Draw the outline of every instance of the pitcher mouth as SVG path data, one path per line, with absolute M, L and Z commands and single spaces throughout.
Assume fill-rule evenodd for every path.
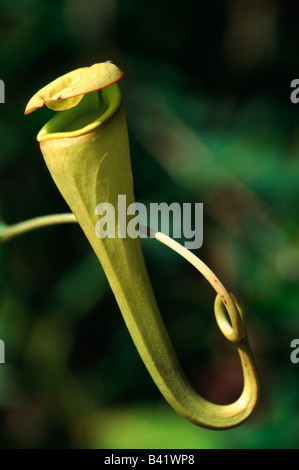
M 40 142 L 51 139 L 74 137 L 82 135 L 94 130 L 114 115 L 120 106 L 121 102 L 121 94 L 117 82 L 122 78 L 123 74 L 122 70 L 109 61 L 108 62 L 96 63 L 89 67 L 84 67 L 76 69 L 57 78 L 39 90 L 29 101 L 25 110 L 25 114 L 31 113 L 45 105 L 56 112 L 55 116 L 46 123 L 38 134 L 37 139 Z
M 107 87 L 84 95 L 80 102 L 76 106 L 66 110 L 61 111 L 57 111 L 55 115 L 42 127 L 37 136 L 37 140 L 40 142 L 51 139 L 77 137 L 92 131 L 98 127 L 113 116 L 121 105 L 121 93 L 118 84 L 116 83 Z

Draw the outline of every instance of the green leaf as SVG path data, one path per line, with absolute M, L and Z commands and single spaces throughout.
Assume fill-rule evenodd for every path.
M 115 65 L 108 62 L 94 64 L 90 67 L 85 67 L 74 70 L 56 79 L 38 91 L 31 99 L 28 103 L 25 110 L 26 115 L 45 105 L 51 109 L 58 111 L 69 109 L 77 105 L 86 93 L 90 93 L 97 90 L 105 88 L 113 84 L 122 78 L 123 72 Z

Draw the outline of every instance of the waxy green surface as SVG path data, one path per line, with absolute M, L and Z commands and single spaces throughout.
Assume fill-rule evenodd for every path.
M 40 90 L 28 103 L 26 113 L 31 112 L 45 104 L 58 112 L 41 130 L 38 135 L 41 150 L 48 168 L 58 188 L 86 235 L 104 270 L 132 338 L 143 361 L 156 384 L 165 398 L 176 411 L 194 424 L 215 429 L 225 429 L 239 424 L 249 416 L 256 403 L 258 391 L 255 367 L 244 329 L 244 336 L 237 343 L 244 374 L 244 389 L 239 399 L 231 405 L 223 406 L 213 404 L 198 395 L 188 382 L 176 356 L 161 317 L 145 264 L 139 237 L 135 239 L 123 238 L 116 225 L 116 238 L 98 238 L 94 228 L 99 219 L 95 212 L 98 204 L 106 201 L 115 207 L 117 220 L 118 194 L 126 195 L 127 207 L 135 201 L 131 168 L 129 142 L 125 115 L 117 82 L 123 74 L 114 64 L 104 63 L 76 70 L 59 78 Z M 236 300 L 225 291 L 228 300 L 232 303 L 239 323 L 244 321 L 240 307 L 235 305 Z M 217 296 L 216 310 L 220 311 L 223 307 L 223 301 Z

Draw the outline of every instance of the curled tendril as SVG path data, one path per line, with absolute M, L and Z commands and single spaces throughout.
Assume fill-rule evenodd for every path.
M 221 405 L 213 404 L 188 389 L 191 398 L 189 401 L 189 412 L 185 417 L 195 424 L 214 429 L 224 429 L 233 427 L 239 425 L 248 418 L 256 406 L 259 397 L 260 389 L 258 375 L 253 355 L 252 354 L 247 336 L 246 328 L 244 307 L 242 301 L 235 293 L 227 290 L 207 265 L 191 252 L 180 244 L 166 235 L 160 232 L 155 232 L 154 235 L 157 240 L 163 243 L 188 261 L 205 277 L 215 290 L 217 294 L 215 299 L 214 308 L 216 320 L 219 328 L 223 335 L 230 341 L 236 344 L 241 362 L 244 377 L 243 390 L 238 400 L 229 405 Z

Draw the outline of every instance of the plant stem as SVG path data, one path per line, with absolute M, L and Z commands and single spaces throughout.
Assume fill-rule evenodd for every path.
M 0 244 L 4 243 L 25 233 L 41 228 L 48 226 L 66 223 L 77 223 L 75 216 L 71 213 L 64 213 L 62 214 L 58 214 L 42 216 L 31 219 L 9 226 L 4 226 L 6 225 L 0 227 Z

